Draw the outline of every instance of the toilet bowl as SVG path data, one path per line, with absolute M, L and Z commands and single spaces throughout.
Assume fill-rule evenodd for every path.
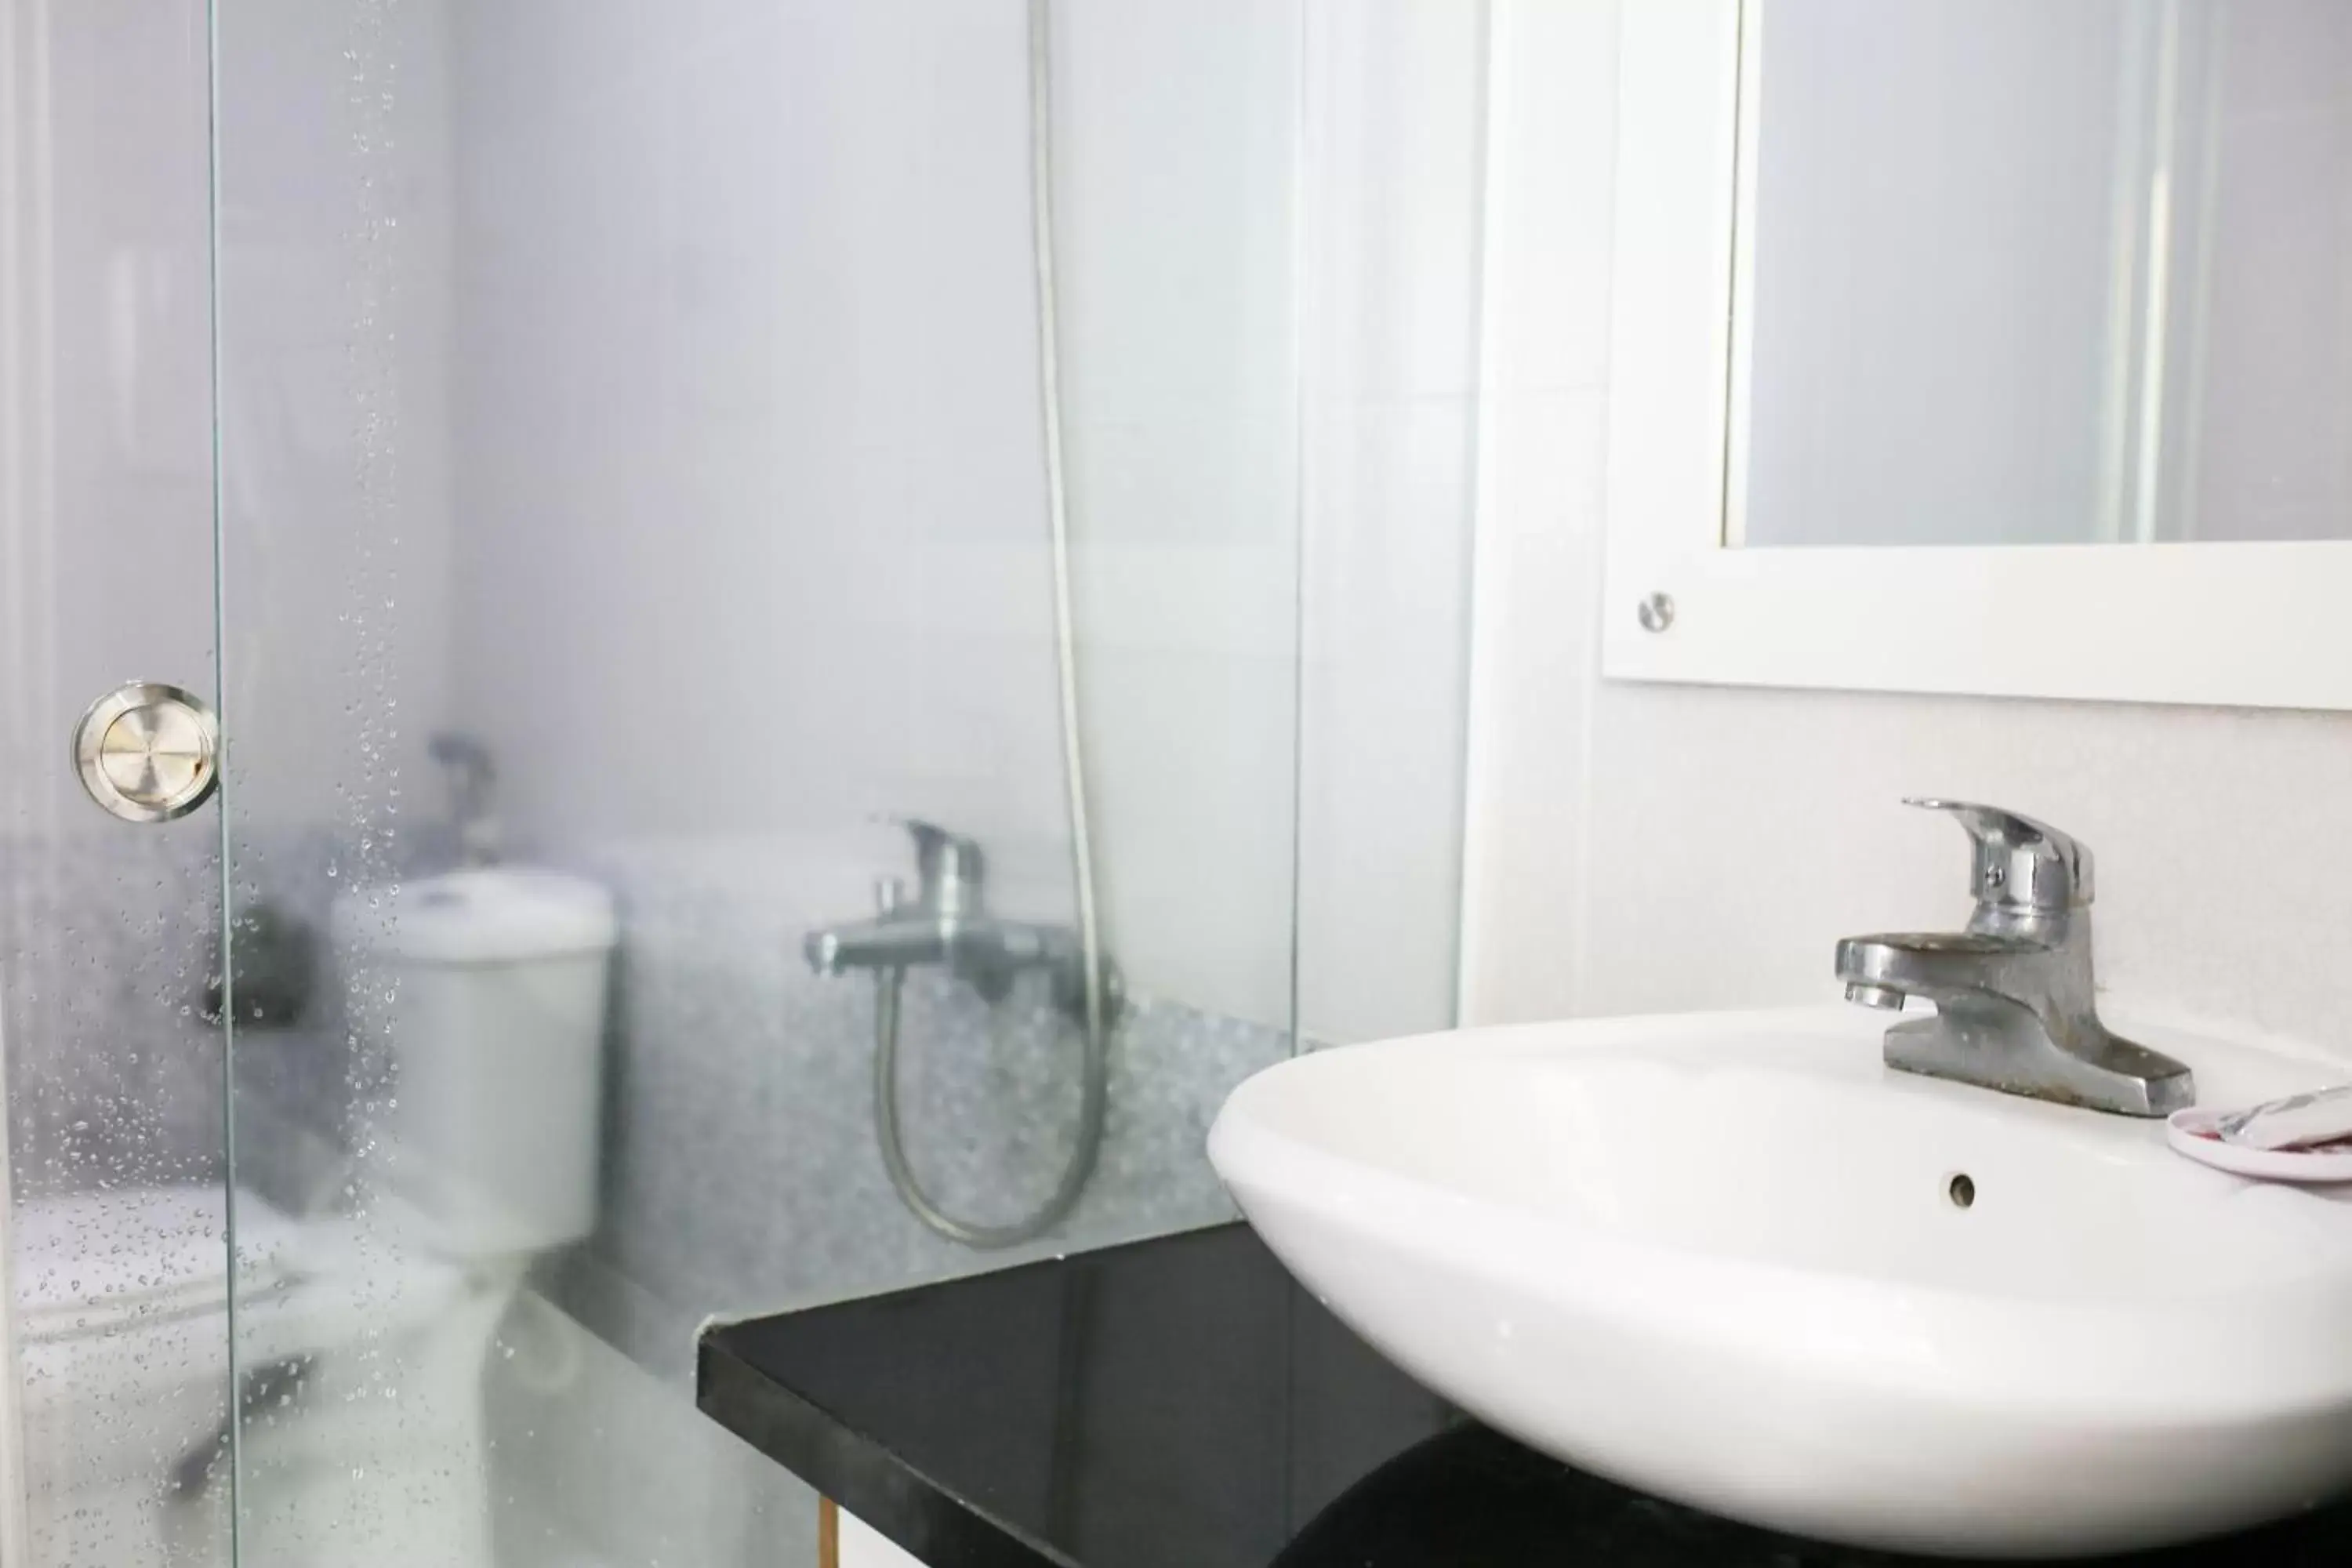
M 481 1453 L 478 1367 L 518 1281 L 431 1257 L 396 1239 L 381 1218 L 296 1222 L 249 1192 L 235 1194 L 238 1260 L 233 1327 L 221 1190 L 170 1187 L 26 1200 L 14 1212 L 29 1520 L 38 1561 L 197 1563 L 220 1560 L 227 1489 L 226 1429 L 232 1377 L 243 1388 L 242 1500 L 248 1537 L 297 1553 L 263 1561 L 312 1561 L 331 1543 L 337 1563 L 487 1563 L 479 1537 Z M 436 1492 L 431 1553 L 382 1536 L 383 1498 Z

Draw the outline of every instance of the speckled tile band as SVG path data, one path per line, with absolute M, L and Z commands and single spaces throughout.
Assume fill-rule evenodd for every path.
M 1208 1122 L 1234 1083 L 1286 1054 L 1286 1033 L 1149 995 L 1131 996 L 1110 1042 L 1110 1105 L 1098 1166 L 1076 1213 L 1053 1237 L 1009 1252 L 981 1252 L 935 1236 L 915 1221 L 887 1184 L 872 1119 L 875 995 L 871 976 L 817 977 L 800 958 L 800 938 L 825 911 L 787 844 L 609 846 L 572 867 L 613 887 L 624 914 L 609 1032 L 601 1220 L 583 1255 L 542 1270 L 550 1290 L 656 1371 L 684 1377 L 697 1321 L 871 1291 L 1228 1217 L 1233 1213 L 1202 1153 Z M 218 1184 L 223 1175 L 223 1033 L 201 1016 L 217 921 L 217 858 L 209 834 L 104 834 L 32 845 L 5 861 L 11 1134 L 18 1196 L 102 1186 Z M 997 1005 L 942 973 L 917 972 L 907 984 L 900 1058 L 901 1110 L 910 1159 L 934 1196 L 960 1216 L 1003 1224 L 1052 1192 L 1075 1137 L 1082 1040 L 1030 975 Z M 339 976 L 322 943 L 320 983 L 299 1027 L 242 1026 L 236 1042 L 241 1183 L 299 1209 L 342 1150 L 368 1144 L 374 1115 L 398 1086 L 344 1017 Z M 258 900 L 315 931 L 352 862 L 330 834 L 239 843 L 239 911 Z

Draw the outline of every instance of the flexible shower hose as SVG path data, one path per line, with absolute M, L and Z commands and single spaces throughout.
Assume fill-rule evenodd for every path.
M 948 1215 L 924 1192 L 907 1158 L 898 1118 L 897 1070 L 904 970 L 877 971 L 874 1096 L 877 1140 L 890 1181 L 906 1205 L 928 1228 L 974 1248 L 1000 1248 L 1034 1239 L 1066 1218 L 1094 1172 L 1103 1134 L 1108 1100 L 1108 1021 L 1080 711 L 1071 586 L 1070 546 L 1058 364 L 1058 291 L 1055 271 L 1050 0 L 1027 0 L 1030 174 L 1029 178 L 1044 457 L 1050 544 L 1059 718 L 1083 976 L 1081 1112 L 1075 1144 L 1055 1190 L 1039 1209 L 1003 1226 L 973 1224 Z
M 874 1092 L 877 1139 L 887 1174 L 903 1203 L 925 1226 L 943 1237 L 977 1248 L 1002 1248 L 1036 1238 L 1066 1217 L 1089 1181 L 1099 1148 L 1107 1108 L 1107 1061 L 1096 1032 L 1086 1038 L 1080 1121 L 1075 1147 L 1054 1193 L 1041 1206 L 1024 1217 L 1001 1226 L 978 1224 L 951 1215 L 925 1192 L 908 1160 L 898 1117 L 897 1071 L 904 969 L 878 970 L 877 979 Z

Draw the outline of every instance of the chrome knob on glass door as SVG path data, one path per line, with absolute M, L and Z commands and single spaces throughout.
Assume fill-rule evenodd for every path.
M 218 781 L 219 728 L 214 712 L 200 698 L 173 685 L 131 681 L 100 697 L 85 712 L 74 733 L 74 763 L 85 789 L 100 805 L 120 818 L 139 823 L 166 822 L 194 811 L 212 796 Z

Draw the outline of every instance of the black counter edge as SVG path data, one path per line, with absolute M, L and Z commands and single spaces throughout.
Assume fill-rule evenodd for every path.
M 1050 1547 L 1030 1540 L 1016 1526 L 941 1489 L 901 1461 L 887 1446 L 757 1370 L 728 1344 L 729 1324 L 707 1328 L 698 1339 L 696 1400 L 699 1410 L 931 1568 L 1085 1568 Z

